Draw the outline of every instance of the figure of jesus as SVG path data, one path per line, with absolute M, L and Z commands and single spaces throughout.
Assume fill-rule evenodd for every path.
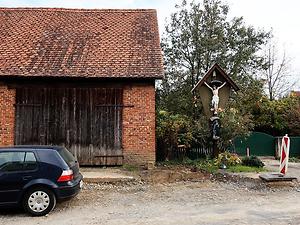
M 204 82 L 207 87 L 211 90 L 213 95 L 212 98 L 211 105 L 212 103 L 212 111 L 214 111 L 214 113 L 217 113 L 219 106 L 218 108 L 219 102 L 219 98 L 218 94 L 220 89 L 225 86 L 226 82 L 224 82 L 221 86 L 217 87 L 216 85 L 212 85 L 214 86 L 212 87 L 205 82 Z

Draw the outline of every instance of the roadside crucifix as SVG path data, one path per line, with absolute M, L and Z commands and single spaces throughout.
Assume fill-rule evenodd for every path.
M 217 112 L 219 108 L 218 106 L 219 104 L 219 89 L 221 89 L 226 83 L 225 81 L 221 86 L 217 87 L 216 85 L 213 85 L 213 87 L 209 86 L 205 81 L 204 83 L 209 89 L 211 89 L 213 95 L 212 98 L 211 104 L 212 106 L 211 111 L 213 111 Z
M 221 126 L 220 119 L 218 116 L 219 111 L 225 108 L 227 102 L 229 98 L 231 90 L 237 91 L 239 90 L 238 86 L 232 80 L 218 64 L 214 64 L 198 83 L 195 86 L 192 90 L 192 92 L 199 91 L 201 100 L 203 107 L 205 115 L 209 118 L 211 130 L 211 135 L 213 143 L 213 154 L 215 158 L 218 155 L 219 151 L 217 147 L 217 143 L 220 138 L 220 128 Z M 226 121 L 222 121 L 222 122 L 226 124 Z

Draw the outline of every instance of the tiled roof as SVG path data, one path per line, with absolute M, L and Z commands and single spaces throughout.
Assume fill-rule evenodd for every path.
M 291 91 L 290 96 L 299 97 L 300 97 L 300 91 Z
M 48 76 L 71 77 L 84 77 L 159 78 L 163 76 L 162 54 L 160 46 L 156 10 L 104 10 L 66 9 L 42 8 L 0 8 L 0 76 Z

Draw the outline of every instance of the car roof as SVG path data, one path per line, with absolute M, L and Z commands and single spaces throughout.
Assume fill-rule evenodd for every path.
M 38 145 L 17 145 L 15 146 L 10 146 L 4 147 L 0 147 L 0 150 L 4 149 L 8 149 L 15 150 L 22 149 L 39 150 L 50 150 L 48 149 L 53 150 L 59 151 L 63 149 L 65 147 L 59 146 L 54 146 Z

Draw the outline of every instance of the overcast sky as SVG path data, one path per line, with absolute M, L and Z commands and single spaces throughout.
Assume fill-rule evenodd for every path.
M 272 29 L 276 41 L 279 49 L 282 53 L 284 49 L 287 55 L 292 59 L 291 72 L 294 80 L 299 80 L 295 88 L 296 89 L 300 89 L 300 46 L 299 42 L 300 36 L 300 15 L 299 11 L 300 7 L 300 0 L 223 0 L 230 6 L 230 17 L 239 16 L 243 16 L 246 24 L 268 31 Z M 157 9 L 160 29 L 162 33 L 164 26 L 166 17 L 169 17 L 170 13 L 174 11 L 175 4 L 181 2 L 181 0 L 0 0 L 0 7 L 54 7 L 77 8 L 95 8 L 99 9 L 104 8 L 152 8 Z

